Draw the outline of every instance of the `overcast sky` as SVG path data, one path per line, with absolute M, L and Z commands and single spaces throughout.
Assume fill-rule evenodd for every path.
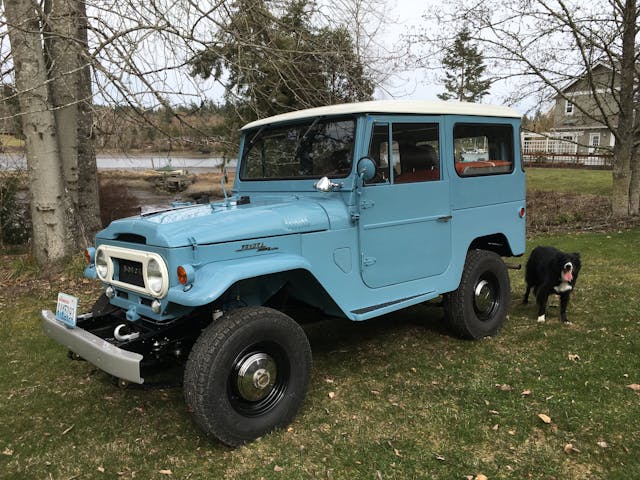
M 399 41 L 401 36 L 427 28 L 438 28 L 437 24 L 429 26 L 423 17 L 424 13 L 442 4 L 442 0 L 386 0 L 389 8 L 388 15 L 396 21 L 388 26 L 384 32 L 385 42 L 392 45 Z M 387 87 L 391 95 L 387 95 L 383 92 L 376 92 L 376 97 L 382 99 L 392 96 L 396 98 L 437 100 L 437 94 L 443 92 L 444 88 L 441 83 L 442 72 L 436 71 L 427 72 L 422 69 L 398 72 Z M 509 86 L 502 84 L 493 84 L 489 94 L 483 99 L 483 103 L 504 104 L 505 98 L 509 93 Z M 526 113 L 527 109 L 531 108 L 531 104 L 526 103 L 512 106 L 522 113 Z

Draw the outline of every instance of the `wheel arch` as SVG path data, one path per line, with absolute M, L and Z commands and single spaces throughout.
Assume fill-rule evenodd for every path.
M 467 251 L 468 252 L 472 250 L 484 250 L 491 251 L 503 257 L 509 257 L 514 255 L 513 250 L 506 235 L 502 233 L 495 233 L 475 238 L 470 244 Z
M 271 274 L 254 276 L 237 281 L 226 290 L 216 302 L 221 306 L 221 310 L 227 310 L 239 307 L 270 305 L 276 307 L 287 304 L 290 299 L 318 309 L 328 314 L 338 316 L 344 316 L 343 312 L 319 281 L 309 270 L 300 268 Z
M 191 288 L 180 286 L 171 288 L 169 292 L 169 301 L 188 306 L 199 307 L 209 305 L 254 306 L 264 305 L 279 292 L 285 289 L 288 294 L 300 301 L 334 315 L 345 315 L 314 274 L 308 260 L 296 255 L 277 254 L 246 258 L 243 262 L 236 261 L 218 262 L 199 267 Z

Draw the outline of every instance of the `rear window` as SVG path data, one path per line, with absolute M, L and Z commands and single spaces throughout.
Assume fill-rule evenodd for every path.
M 454 128 L 454 147 L 455 169 L 458 175 L 463 177 L 511 173 L 513 171 L 514 157 L 513 127 L 510 125 L 478 124 L 467 123 L 469 124 L 456 124 Z

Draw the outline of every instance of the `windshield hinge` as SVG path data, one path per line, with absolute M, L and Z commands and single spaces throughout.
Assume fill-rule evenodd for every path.
M 193 258 L 194 263 L 198 263 L 198 245 L 197 240 L 193 237 L 188 237 L 188 241 L 190 242 L 192 248 Z

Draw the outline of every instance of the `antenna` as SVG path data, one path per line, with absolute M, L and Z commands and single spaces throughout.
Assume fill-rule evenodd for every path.
M 226 208 L 230 206 L 230 202 L 226 189 L 225 184 L 228 180 L 227 173 L 226 164 L 223 168 L 223 173 L 221 179 L 221 185 L 225 201 Z

